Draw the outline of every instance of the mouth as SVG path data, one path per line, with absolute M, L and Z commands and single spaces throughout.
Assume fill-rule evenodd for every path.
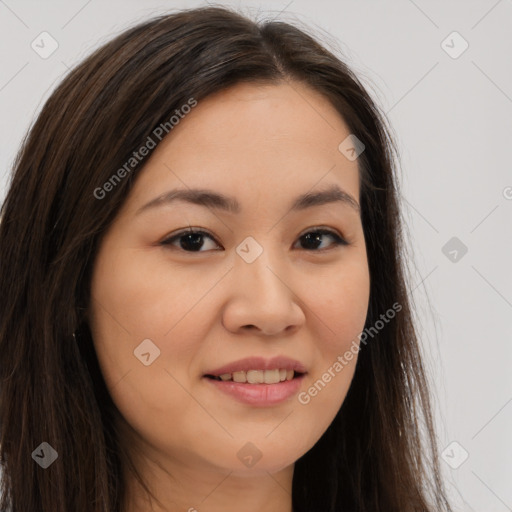
M 289 381 L 300 378 L 305 374 L 305 372 L 276 368 L 276 369 L 239 371 L 230 373 L 226 373 L 219 375 L 206 374 L 204 377 L 217 381 L 253 384 L 277 384 L 281 382 Z
M 202 378 L 208 385 L 209 389 L 215 393 L 219 392 L 241 403 L 254 407 L 271 407 L 286 403 L 303 387 L 307 369 L 305 365 L 299 361 L 284 355 L 279 355 L 269 359 L 258 356 L 247 357 L 206 371 Z
M 271 369 L 269 370 L 257 370 L 239 371 L 231 373 L 224 373 L 219 375 L 207 374 L 203 376 L 205 381 L 209 383 L 212 389 L 239 402 L 252 407 L 265 408 L 278 406 L 285 403 L 298 393 L 303 384 L 304 378 L 307 372 L 283 369 Z

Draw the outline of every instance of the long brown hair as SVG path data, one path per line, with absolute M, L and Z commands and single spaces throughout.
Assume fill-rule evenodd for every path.
M 343 62 L 304 31 L 284 22 L 255 22 L 223 7 L 209 7 L 181 11 L 143 22 L 104 45 L 69 73 L 45 104 L 18 153 L 8 193 L 1 211 L 0 238 L 0 459 L 4 474 L 0 509 L 15 512 L 122 512 L 124 505 L 123 457 L 114 420 L 117 413 L 100 372 L 87 323 L 91 272 L 100 243 L 144 165 L 133 168 L 102 200 L 95 194 L 163 122 L 192 97 L 198 101 L 240 82 L 272 84 L 291 80 L 305 83 L 329 100 L 365 147 L 358 160 L 361 179 L 360 203 L 371 280 L 370 303 L 365 326 L 372 327 L 392 304 L 401 304 L 401 312 L 361 349 L 352 385 L 334 421 L 313 448 L 295 463 L 292 497 L 294 511 L 427 512 L 450 510 L 441 479 L 426 377 L 420 355 L 408 282 L 394 160 L 397 152 L 384 118 L 356 76 Z M 34 462 L 32 453 L 45 441 L 57 451 L 58 459 L 45 470 Z

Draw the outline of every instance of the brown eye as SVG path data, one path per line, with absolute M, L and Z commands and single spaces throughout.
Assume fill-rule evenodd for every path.
M 304 245 L 309 246 L 304 248 L 307 250 L 312 250 L 314 251 L 319 248 L 317 247 L 323 243 L 322 237 L 329 236 L 335 242 L 331 245 L 337 246 L 344 245 L 349 245 L 349 243 L 335 232 L 330 230 L 322 229 L 314 229 L 301 236 L 299 240 L 304 240 Z M 327 249 L 320 249 L 321 251 Z
M 187 229 L 168 238 L 159 243 L 162 245 L 167 246 L 173 246 L 179 243 L 179 247 L 176 247 L 186 252 L 206 252 L 201 250 L 204 245 L 204 238 L 206 237 L 214 241 L 216 245 L 217 245 L 213 237 L 204 231 L 200 230 Z

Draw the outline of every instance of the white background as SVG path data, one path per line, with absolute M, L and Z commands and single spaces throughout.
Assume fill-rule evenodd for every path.
M 449 446 L 446 459 L 454 466 L 465 449 L 470 456 L 455 470 L 442 460 L 445 478 L 458 511 L 495 512 L 512 511 L 512 375 L 510 369 L 512 358 L 512 271 L 512 167 L 510 161 L 512 126 L 512 0 L 470 1 L 385 0 L 381 1 L 280 0 L 273 2 L 224 2 L 248 15 L 272 17 L 309 26 L 327 46 L 342 53 L 387 115 L 400 146 L 402 199 L 412 251 L 410 257 L 420 334 L 428 356 L 427 362 L 434 386 L 440 449 Z M 72 66 L 113 35 L 143 19 L 178 8 L 205 6 L 204 2 L 150 1 L 34 1 L 0 0 L 0 188 L 3 201 L 11 165 L 21 139 L 49 94 Z M 58 42 L 58 48 L 48 59 L 42 59 L 30 45 L 45 30 Z M 469 250 L 454 263 L 441 250 L 453 236 L 457 237 Z M 442 42 L 453 55 L 464 42 L 449 34 L 456 30 L 470 46 L 458 58 L 453 58 L 443 49 Z

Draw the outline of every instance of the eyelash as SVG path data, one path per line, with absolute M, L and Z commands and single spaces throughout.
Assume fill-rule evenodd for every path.
M 165 246 L 172 246 L 173 242 L 187 235 L 199 235 L 208 237 L 214 241 L 219 246 L 214 237 L 204 230 L 189 228 L 185 230 L 171 236 L 172 237 L 167 238 L 160 242 L 160 245 Z M 334 240 L 333 247 L 342 246 L 347 246 L 351 244 L 335 232 L 329 229 L 321 228 L 312 228 L 301 235 L 299 239 L 311 233 L 330 236 Z M 322 252 L 332 250 L 329 248 L 325 249 L 303 249 L 309 252 Z M 177 247 L 178 250 L 189 253 L 195 253 L 208 252 L 206 251 L 187 251 Z

